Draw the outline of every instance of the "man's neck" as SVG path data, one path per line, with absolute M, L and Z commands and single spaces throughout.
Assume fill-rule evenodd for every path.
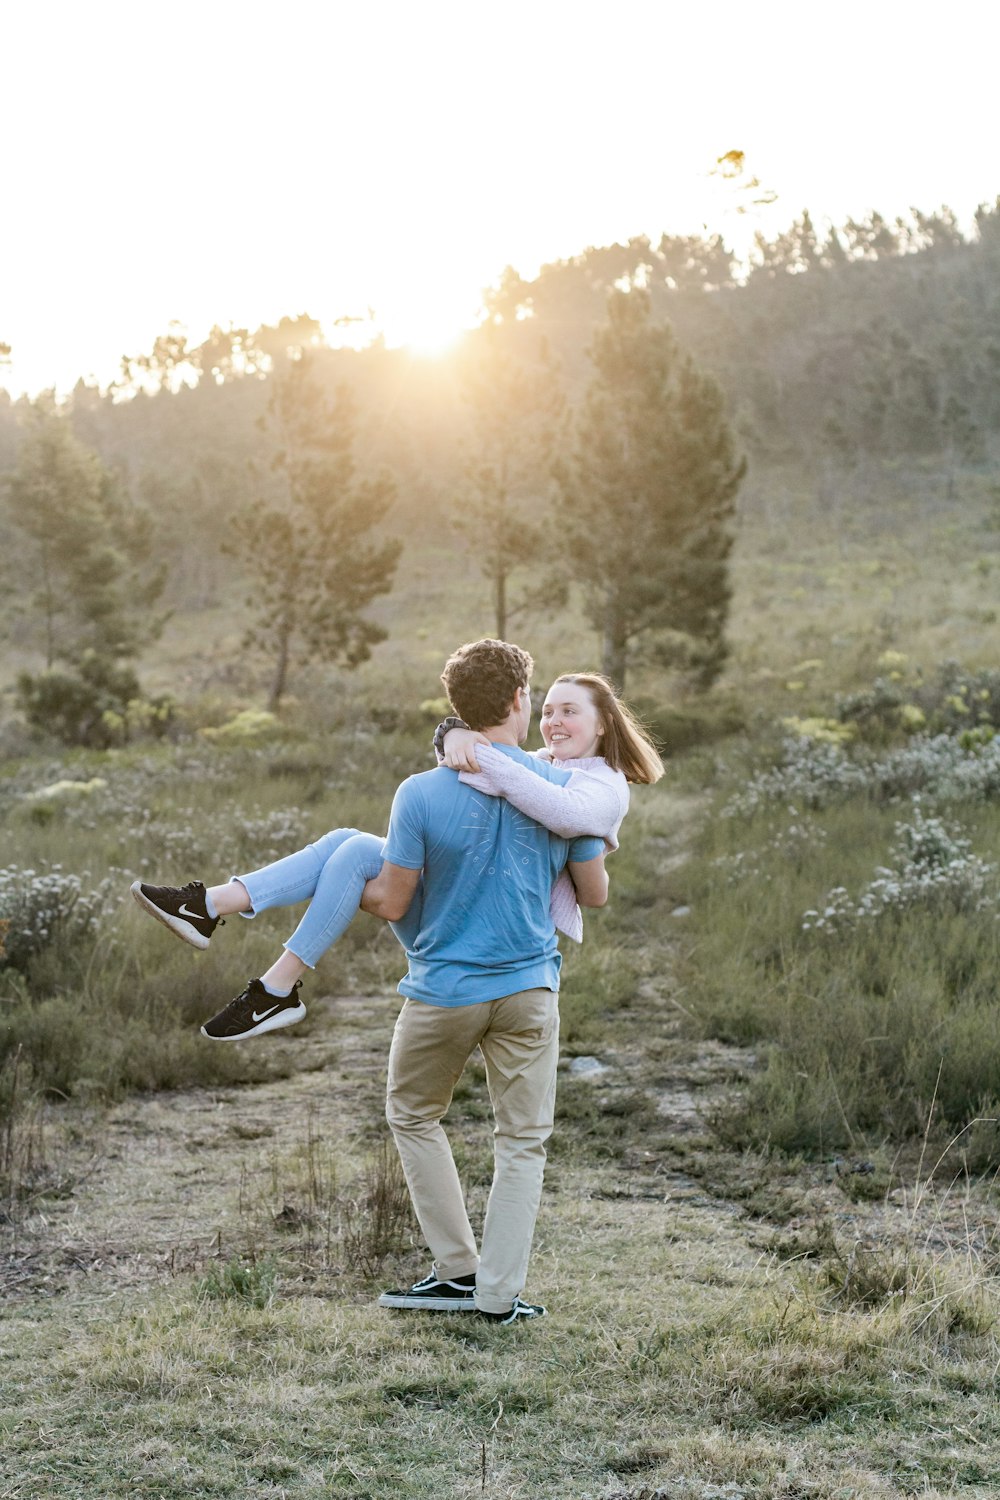
M 518 747 L 517 727 L 506 723 L 501 725 L 486 727 L 481 732 L 492 742 Z

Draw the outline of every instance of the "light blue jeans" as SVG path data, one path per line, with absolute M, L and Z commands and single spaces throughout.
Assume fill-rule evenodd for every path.
M 251 918 L 263 910 L 310 901 L 305 914 L 284 947 L 312 969 L 319 959 L 342 934 L 358 910 L 366 882 L 381 873 L 384 839 L 352 828 L 334 829 L 304 848 L 254 872 L 233 876 L 245 886 L 251 901 L 251 910 L 241 915 Z M 399 941 L 405 946 L 407 935 L 419 927 L 420 897 L 419 890 L 402 922 L 391 924 Z

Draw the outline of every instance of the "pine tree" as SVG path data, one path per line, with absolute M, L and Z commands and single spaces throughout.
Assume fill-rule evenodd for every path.
M 42 401 L 34 404 L 16 468 L 7 481 L 9 510 L 16 529 L 17 576 L 12 588 L 27 618 L 26 638 L 45 658 L 45 671 L 18 675 L 18 701 L 30 724 L 73 744 L 105 745 L 128 735 L 131 721 L 166 723 L 168 708 L 142 700 L 139 680 L 128 661 L 160 630 L 163 620 L 151 610 L 163 587 L 164 571 L 152 564 L 152 526 L 147 512 L 126 502 L 113 475 L 74 437 L 67 419 Z
M 525 351 L 521 328 L 487 323 L 468 339 L 461 371 L 461 390 L 471 417 L 473 454 L 466 471 L 467 486 L 455 509 L 456 525 L 472 538 L 475 559 L 489 583 L 493 598 L 495 635 L 504 640 L 511 620 L 530 607 L 538 592 L 523 588 L 518 599 L 511 598 L 511 578 L 536 570 L 546 559 L 549 538 L 543 518 L 551 482 L 551 449 L 564 414 L 564 399 L 557 373 L 546 345 Z
M 89 652 L 106 661 L 132 657 L 163 623 L 150 609 L 163 587 L 163 571 L 151 565 L 152 529 L 149 513 L 124 499 L 113 474 L 74 435 L 67 420 L 43 402 L 33 404 L 17 467 L 7 480 L 10 515 L 20 534 L 18 569 L 26 603 L 36 623 L 35 641 L 49 669 L 58 661 L 77 663 Z
M 385 638 L 386 632 L 362 613 L 373 598 L 390 590 L 402 543 L 395 539 L 372 541 L 369 534 L 386 515 L 395 497 L 395 484 L 388 476 L 358 482 L 353 454 L 358 414 L 349 389 L 341 387 L 332 406 L 314 370 L 312 356 L 304 354 L 275 375 L 269 419 L 279 444 L 274 464 L 285 480 L 283 501 L 259 500 L 240 514 L 230 547 L 245 563 L 252 582 L 250 603 L 256 617 L 247 641 L 269 655 L 274 666 L 267 707 L 276 711 L 287 689 L 289 673 L 296 662 L 306 659 L 354 667 L 369 657 L 372 645 Z
M 733 506 L 746 464 L 736 459 L 720 387 L 681 350 L 669 325 L 652 320 L 649 297 L 639 289 L 611 296 L 607 323 L 598 331 L 590 354 L 597 370 L 580 415 L 574 460 L 561 471 L 561 518 L 565 527 L 573 575 L 585 588 L 585 606 L 603 641 L 603 670 L 621 690 L 631 654 L 640 642 L 660 661 L 687 666 L 701 685 L 708 685 L 720 671 L 726 654 L 724 632 L 730 595 L 728 572 Z

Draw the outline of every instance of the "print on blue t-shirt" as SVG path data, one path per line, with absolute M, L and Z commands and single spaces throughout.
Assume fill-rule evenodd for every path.
M 418 921 L 394 924 L 406 948 L 409 969 L 398 988 L 406 996 L 446 1007 L 477 1003 L 529 988 L 558 989 L 561 958 L 549 909 L 551 886 L 569 859 L 584 863 L 605 852 L 603 839 L 584 837 L 568 841 L 549 832 L 500 797 L 490 797 L 459 782 L 458 774 L 443 767 L 409 778 L 396 790 L 384 852 L 385 859 L 404 868 L 424 870 Z M 498 749 L 560 785 L 568 782 L 570 773 L 505 744 Z

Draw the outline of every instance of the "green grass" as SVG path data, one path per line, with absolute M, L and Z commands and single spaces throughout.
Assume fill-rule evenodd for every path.
M 394 785 L 427 762 L 430 716 L 420 713 L 449 647 L 493 628 L 473 572 L 447 575 L 425 547 L 380 611 L 393 636 L 355 678 L 316 670 L 298 676 L 278 737 L 244 746 L 188 740 L 104 754 L 48 751 L 9 761 L 0 790 L 5 862 L 27 869 L 59 864 L 119 893 L 102 921 L 85 935 L 57 927 L 29 965 L 0 970 L 0 1165 L 5 1187 L 0 1426 L 5 1496 L 99 1497 L 493 1497 L 497 1500 L 828 1500 L 993 1494 L 999 1464 L 996 1162 L 1000 1161 L 995 922 L 970 912 L 913 913 L 834 939 L 803 931 L 801 916 L 838 883 L 857 894 L 885 860 L 900 809 L 860 799 L 809 814 L 820 837 L 768 850 L 787 813 L 720 820 L 718 806 L 772 755 L 777 719 L 831 713 L 835 694 L 869 684 L 882 649 L 902 651 L 927 674 L 947 656 L 985 665 L 995 646 L 986 487 L 975 478 L 948 512 L 917 482 L 886 475 L 827 513 L 798 480 L 777 479 L 747 507 L 735 555 L 732 665 L 706 705 L 678 703 L 655 665 L 638 667 L 630 684 L 685 752 L 658 789 L 638 790 L 612 870 L 612 906 L 587 916 L 587 943 L 567 950 L 561 1003 L 566 1057 L 595 1053 L 610 1069 L 593 1079 L 564 1073 L 529 1289 L 551 1306 L 547 1321 L 505 1333 L 460 1318 L 390 1316 L 373 1305 L 377 1288 L 423 1273 L 425 1257 L 385 1149 L 380 1083 L 401 956 L 382 926 L 362 918 L 320 967 L 306 1024 L 272 1047 L 206 1048 L 195 1025 L 267 964 L 288 928 L 280 913 L 229 924 L 208 953 L 196 956 L 145 919 L 126 895 L 130 879 L 222 878 L 332 825 L 384 829 Z M 491 1173 L 489 1109 L 480 1068 L 469 1067 L 449 1126 L 475 1221 L 482 1215 Z M 538 658 L 538 679 L 597 661 L 596 642 L 579 611 L 520 623 Z M 235 634 L 186 708 L 189 729 L 222 723 L 259 694 L 255 667 L 224 661 Z M 176 619 L 156 650 L 149 686 L 174 687 L 190 670 L 205 622 Z M 108 782 L 84 803 L 31 804 L 24 795 L 65 776 Z M 1000 814 L 990 805 L 960 811 L 983 858 L 1000 860 Z M 716 861 L 743 851 L 758 873 L 735 883 Z
M 761 1061 L 747 1089 L 719 1109 L 718 1124 L 726 1137 L 822 1153 L 887 1138 L 898 1143 L 933 1126 L 959 1133 L 977 1116 L 995 1114 L 1000 1057 L 993 1020 L 1000 934 L 994 906 L 978 912 L 944 896 L 824 931 L 809 926 L 806 912 L 825 909 L 831 888 L 844 886 L 856 900 L 891 856 L 895 825 L 914 816 L 907 801 L 882 806 L 862 793 L 815 812 L 784 805 L 780 799 L 751 816 L 723 817 L 726 793 L 745 786 L 745 762 L 734 767 L 703 830 L 698 856 L 686 870 L 694 911 L 683 975 L 688 1013 L 701 1033 L 757 1049 Z M 972 803 L 945 810 L 948 821 L 966 826 L 976 855 L 991 863 L 1000 860 L 1000 812 L 995 805 Z

